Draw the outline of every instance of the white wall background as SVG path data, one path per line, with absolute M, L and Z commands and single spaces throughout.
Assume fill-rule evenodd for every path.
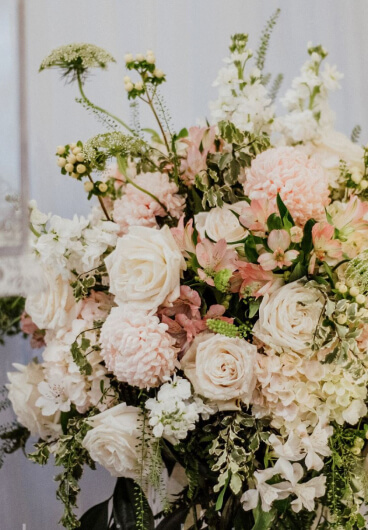
M 259 34 L 266 20 L 278 6 L 282 8 L 282 14 L 272 39 L 272 46 L 267 59 L 267 70 L 273 73 L 284 72 L 285 78 L 283 92 L 297 73 L 306 56 L 306 43 L 311 40 L 315 44 L 322 43 L 330 52 L 329 60 L 345 73 L 342 90 L 334 95 L 332 104 L 337 113 L 337 128 L 348 135 L 358 122 L 363 128 L 362 141 L 368 142 L 367 76 L 368 66 L 368 0 L 278 0 L 188 0 L 184 1 L 150 0 L 26 0 L 27 32 L 27 81 L 29 116 L 29 137 L 31 193 L 42 209 L 66 216 L 86 212 L 88 207 L 83 189 L 72 179 L 61 176 L 55 165 L 55 146 L 80 139 L 85 140 L 100 131 L 100 125 L 74 101 L 77 91 L 75 86 L 64 86 L 57 71 L 37 72 L 41 60 L 53 47 L 72 42 L 90 42 L 108 49 L 119 62 L 106 72 L 98 72 L 87 82 L 86 93 L 92 100 L 129 120 L 128 107 L 123 87 L 124 66 L 123 57 L 126 52 L 138 53 L 152 47 L 156 53 L 158 66 L 167 73 L 168 82 L 163 90 L 176 128 L 195 124 L 196 118 L 208 115 L 208 101 L 216 96 L 211 85 L 226 53 L 230 34 L 249 31 L 252 48 L 256 47 Z M 22 530 L 22 522 L 27 524 L 26 530 L 56 530 L 61 509 L 55 499 L 52 477 L 56 471 L 50 466 L 40 469 L 18 454 L 10 457 L 0 473 L 0 530 Z M 81 512 L 111 494 L 113 482 L 104 471 L 86 473 L 80 504 Z M 0 353 L 0 384 L 12 362 L 27 362 L 32 355 L 18 339 L 7 344 Z M 6 140 L 9 129 L 0 129 L 0 146 Z M 142 124 L 153 125 L 149 116 L 142 111 Z M 0 4 L 0 28 L 7 12 Z M 2 105 L 3 113 L 11 106 Z M 0 84 L 1 91 L 7 83 Z M 6 157 L 6 149 L 0 155 Z M 9 160 L 14 157 L 9 151 Z

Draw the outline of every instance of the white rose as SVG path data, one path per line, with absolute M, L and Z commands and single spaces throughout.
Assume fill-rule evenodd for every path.
M 120 238 L 114 251 L 107 257 L 105 261 L 110 280 L 110 292 L 115 295 L 115 299 L 118 304 L 124 304 L 128 303 L 147 311 L 156 310 L 158 306 L 166 302 L 174 301 L 180 294 L 180 282 L 181 272 L 186 269 L 185 261 L 170 231 L 169 227 L 165 225 L 161 230 L 139 226 L 131 227 L 129 233 Z
M 244 203 L 245 202 L 241 201 L 234 204 L 224 204 L 223 208 L 217 207 L 213 208 L 208 212 L 202 212 L 195 215 L 195 222 L 196 228 L 202 239 L 208 236 L 212 240 L 217 242 L 221 239 L 225 239 L 229 243 L 243 239 L 248 233 L 247 229 L 241 226 L 236 216 L 231 210 L 241 214 Z
M 240 400 L 247 404 L 249 404 L 255 385 L 255 377 L 254 372 L 257 350 L 255 346 L 240 338 L 230 338 L 219 334 L 203 333 L 198 335 L 181 361 L 181 365 L 186 375 L 193 385 L 195 392 L 217 403 L 220 410 L 233 410 L 239 408 L 235 401 Z
M 139 417 L 140 409 L 136 407 L 128 406 L 123 402 L 89 419 L 88 423 L 93 427 L 86 435 L 83 441 L 83 445 L 88 451 L 92 459 L 100 464 L 108 470 L 112 476 L 132 478 L 136 479 L 137 467 L 138 461 L 137 448 L 141 431 L 139 427 Z
M 59 421 L 60 413 L 54 414 L 50 416 L 43 416 L 40 408 L 36 406 L 36 402 L 40 395 L 38 389 L 38 384 L 44 380 L 43 366 L 35 362 L 32 362 L 27 365 L 13 364 L 17 371 L 8 373 L 7 375 L 10 383 L 6 385 L 8 392 L 8 397 L 19 422 L 28 429 L 33 436 L 38 436 L 43 439 L 54 438 L 61 434 L 61 427 Z
M 259 309 L 259 319 L 254 326 L 253 334 L 265 344 L 278 352 L 291 351 L 305 355 L 310 354 L 314 334 L 320 318 L 324 303 L 323 296 L 318 289 L 305 287 L 302 282 L 297 281 L 281 287 L 272 293 L 264 296 Z
M 68 281 L 63 279 L 60 275 L 55 275 L 47 268 L 42 269 L 43 276 L 40 280 L 40 288 L 38 292 L 31 293 L 26 299 L 25 310 L 30 316 L 35 324 L 41 329 L 51 329 L 55 331 L 68 325 L 76 318 L 80 310 L 81 304 L 76 302 L 73 295 L 73 291 Z

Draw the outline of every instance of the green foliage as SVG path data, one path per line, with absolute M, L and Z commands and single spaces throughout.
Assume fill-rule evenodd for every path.
M 144 153 L 146 149 L 146 144 L 140 139 L 136 137 L 130 136 L 118 131 L 99 134 L 91 138 L 84 144 L 83 151 L 87 161 L 94 167 L 99 170 L 104 170 L 106 167 L 106 162 L 110 159 L 119 156 L 124 158 L 131 157 L 141 157 Z
M 264 67 L 266 56 L 267 51 L 269 47 L 270 38 L 273 30 L 276 24 L 281 11 L 280 9 L 277 9 L 267 22 L 262 32 L 259 45 L 255 55 L 255 63 L 257 68 L 262 71 Z
M 223 496 L 228 487 L 236 495 L 240 493 L 244 482 L 251 476 L 255 469 L 255 454 L 259 449 L 262 442 L 266 441 L 268 435 L 261 431 L 266 423 L 261 421 L 257 421 L 254 417 L 243 412 L 236 412 L 233 414 L 228 414 L 223 417 L 219 416 L 215 423 L 204 428 L 204 433 L 213 432 L 214 426 L 217 431 L 216 436 L 212 441 L 209 450 L 212 471 L 218 475 L 217 482 L 214 488 L 214 492 L 221 492 L 220 502 L 217 508 L 221 509 Z
M 351 140 L 353 143 L 357 143 L 359 140 L 361 133 L 362 128 L 361 127 L 360 125 L 356 125 L 353 129 L 351 135 Z
M 77 302 L 81 300 L 90 296 L 92 290 L 95 291 L 106 290 L 106 286 L 103 284 L 105 278 L 107 274 L 105 265 L 103 264 L 98 267 L 90 271 L 78 275 L 74 272 L 76 279 L 70 284 L 73 289 L 73 294 Z
M 22 449 L 24 453 L 26 443 L 30 435 L 29 431 L 27 429 L 16 422 L 7 424 L 0 426 L 0 468 L 3 466 L 5 455 L 11 454 L 20 449 Z
M 56 496 L 64 504 L 64 513 L 60 521 L 66 529 L 71 530 L 75 528 L 79 528 L 80 524 L 76 517 L 74 511 L 77 507 L 77 498 L 80 491 L 79 481 L 83 473 L 83 467 L 85 464 L 95 470 L 95 464 L 82 444 L 84 438 L 90 428 L 85 421 L 85 417 L 77 417 L 69 420 L 66 434 L 62 435 L 57 442 L 57 447 L 55 453 L 55 466 L 63 466 L 63 471 L 54 478 L 59 483 Z
M 22 314 L 24 310 L 25 300 L 23 297 L 4 297 L 0 299 L 0 344 L 4 344 L 4 336 L 12 336 L 21 333 L 20 323 Z
M 272 102 L 275 102 L 282 84 L 284 77 L 283 73 L 279 73 L 275 78 L 269 90 L 269 96 Z
M 209 319 L 205 322 L 209 330 L 223 335 L 229 337 L 246 337 L 252 329 L 252 326 L 248 324 L 244 324 L 237 326 L 228 322 L 217 319 Z
M 361 504 L 368 501 L 368 481 L 366 473 L 364 469 L 364 459 L 357 448 L 361 447 L 363 440 L 364 432 L 357 429 L 335 425 L 333 436 L 329 440 L 331 451 L 331 457 L 326 463 L 323 473 L 327 476 L 325 504 L 330 511 L 331 515 L 330 521 L 325 528 L 336 529 L 354 530 L 366 527 L 364 519 L 359 512 Z
M 92 368 L 91 364 L 87 361 L 87 351 L 90 347 L 90 340 L 84 337 L 83 336 L 79 342 L 78 338 L 72 345 L 71 348 L 71 352 L 73 359 L 75 363 L 79 368 L 81 374 L 87 375 L 87 376 L 92 374 Z
M 255 156 L 266 149 L 270 146 L 270 139 L 266 134 L 258 136 L 247 132 L 242 132 L 229 122 L 223 121 L 218 124 L 220 136 L 226 143 L 231 144 L 232 148 L 230 152 L 222 153 L 213 153 L 208 155 L 208 170 L 196 175 L 195 186 L 201 194 L 201 205 L 200 209 L 209 207 L 222 206 L 224 202 L 232 203 L 245 199 L 242 187 L 238 181 L 240 175 L 243 170 L 250 165 Z

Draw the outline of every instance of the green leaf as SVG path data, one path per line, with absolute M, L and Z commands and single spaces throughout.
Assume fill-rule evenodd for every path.
M 108 530 L 108 509 L 109 499 L 97 505 L 96 505 L 91 508 L 84 514 L 80 520 L 81 525 L 79 530 Z
M 313 247 L 312 233 L 312 229 L 316 222 L 314 219 L 309 219 L 305 225 L 304 228 L 304 233 L 303 238 L 301 244 L 301 248 L 306 256 L 312 251 Z
M 267 226 L 269 231 L 271 231 L 275 229 L 279 230 L 283 228 L 283 224 L 281 218 L 275 213 L 274 213 L 270 215 L 267 220 Z
M 256 299 L 258 300 L 254 300 L 250 301 L 249 306 L 249 319 L 252 319 L 257 313 L 259 309 L 261 301 L 260 299 Z
M 306 275 L 307 271 L 306 267 L 300 262 L 298 262 L 288 278 L 288 282 L 290 283 L 295 281 L 301 278 Z
M 136 495 L 135 490 L 140 487 L 131 479 L 121 477 L 117 481 L 113 496 L 113 515 L 115 523 L 125 530 L 135 530 L 137 526 L 137 514 L 135 506 L 136 500 Z M 144 525 L 145 530 L 154 530 L 154 520 L 152 512 L 145 497 L 144 498 Z
M 257 263 L 258 257 L 258 253 L 256 249 L 256 243 L 254 239 L 253 235 L 249 235 L 246 240 L 244 244 L 244 251 L 246 256 L 251 263 Z
M 216 503 L 216 511 L 220 511 L 222 508 L 223 504 L 224 496 L 229 484 L 231 478 L 231 474 L 229 471 L 225 484 L 220 493 L 218 496 Z
M 185 521 L 187 517 L 190 507 L 186 505 L 182 505 L 163 519 L 157 527 L 156 530 L 177 530 L 181 528 Z
M 272 528 L 272 524 L 274 520 L 276 515 L 276 511 L 272 510 L 269 512 L 263 512 L 259 504 L 256 509 L 253 510 L 253 514 L 255 521 L 255 523 L 252 530 L 268 530 Z
M 277 195 L 277 200 L 276 198 L 277 205 L 280 215 L 280 216 L 284 221 L 285 223 L 285 219 L 289 221 L 293 227 L 295 225 L 294 221 L 289 211 L 286 206 L 282 200 L 280 195 L 278 193 Z

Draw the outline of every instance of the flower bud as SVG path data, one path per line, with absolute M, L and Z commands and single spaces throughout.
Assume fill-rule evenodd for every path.
M 130 76 L 124 76 L 124 77 L 123 79 L 125 84 L 131 82 L 131 80 Z
M 300 243 L 303 237 L 303 229 L 299 227 L 295 226 L 294 226 L 290 228 L 290 232 L 291 240 L 293 243 Z
M 125 89 L 127 92 L 131 92 L 132 91 L 134 87 L 133 83 L 129 82 L 125 84 Z
M 139 91 L 142 91 L 143 89 L 143 83 L 142 81 L 138 81 L 138 82 L 134 84 L 134 88 Z
M 343 283 L 341 282 L 337 282 L 335 286 L 335 287 L 341 294 L 345 294 L 348 290 L 347 286 Z
M 358 185 L 362 180 L 363 178 L 363 176 L 359 168 L 353 167 L 351 171 L 351 178 L 354 183 Z
M 143 54 L 140 53 L 136 55 L 135 60 L 139 62 L 145 61 L 143 60 L 145 59 Z
M 100 192 L 104 193 L 105 192 L 106 192 L 108 187 L 106 183 L 105 182 L 101 182 L 103 183 L 100 183 L 98 187 Z
M 66 163 L 66 159 L 62 157 L 59 157 L 57 161 L 57 165 L 61 168 L 65 167 Z
M 72 177 L 76 179 L 79 177 L 78 173 L 72 172 L 71 174 L 71 178 Z
M 56 152 L 58 152 L 56 153 L 60 155 L 64 154 L 66 149 L 65 150 L 65 146 L 59 145 L 57 148 Z
M 74 170 L 74 165 L 70 163 L 68 163 L 65 165 L 65 169 L 68 173 L 72 173 Z
M 82 164 L 78 164 L 76 169 L 79 174 L 81 174 L 85 173 L 86 169 L 86 166 Z
M 71 150 L 72 150 L 78 145 L 75 143 L 70 143 L 69 145 Z
M 133 62 L 134 58 L 132 54 L 130 53 L 128 53 L 124 55 L 124 59 L 126 63 L 128 63 Z
M 90 192 L 93 188 L 94 186 L 92 182 L 88 181 L 87 180 L 84 184 L 84 188 L 86 192 Z
M 158 69 L 156 68 L 153 73 L 154 76 L 159 79 L 163 78 L 165 74 L 164 73 L 161 69 Z
M 365 304 L 366 298 L 363 294 L 358 294 L 355 298 L 356 302 L 360 305 L 361 305 Z
M 83 153 L 81 152 L 77 154 L 76 157 L 78 162 L 83 162 L 85 157 Z
M 349 294 L 353 297 L 357 297 L 359 294 L 359 289 L 355 286 L 351 286 L 349 290 Z
M 67 160 L 70 164 L 74 164 L 77 160 L 75 155 L 74 154 L 70 154 L 67 158 Z
M 337 318 L 337 320 L 338 324 L 343 325 L 347 322 L 347 316 L 344 314 L 339 314 Z
M 74 155 L 76 155 L 82 151 L 81 147 L 77 145 L 73 150 L 74 151 L 72 151 Z
M 360 183 L 360 187 L 363 191 L 364 190 L 368 188 L 368 181 L 366 180 L 362 180 Z

